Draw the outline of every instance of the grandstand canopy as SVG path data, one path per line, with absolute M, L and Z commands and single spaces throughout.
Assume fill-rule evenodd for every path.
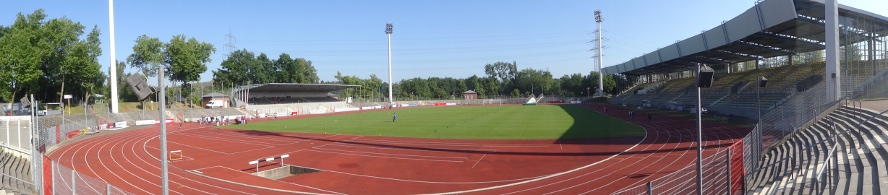
M 360 87 L 360 85 L 351 85 L 329 84 L 310 84 L 288 83 L 270 83 L 266 84 L 253 85 L 250 89 L 250 92 L 330 92 L 344 89 L 349 88 Z
M 737 16 L 707 31 L 622 63 L 602 69 L 603 74 L 620 74 L 643 75 L 653 73 L 666 73 L 693 69 L 697 63 L 710 64 L 727 64 L 821 50 L 825 49 L 825 31 L 824 0 L 764 0 Z M 888 18 L 869 12 L 847 6 L 839 5 L 840 45 L 871 41 L 882 41 L 888 34 Z

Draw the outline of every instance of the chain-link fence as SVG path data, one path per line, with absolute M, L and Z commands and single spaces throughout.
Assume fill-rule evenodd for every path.
M 888 69 L 886 69 L 874 76 L 867 79 L 859 86 L 853 89 L 852 99 L 859 100 L 866 100 L 883 99 L 888 98 Z
M 844 100 L 834 101 L 828 101 L 825 96 L 826 86 L 823 82 L 804 91 L 792 93 L 778 104 L 767 110 L 772 110 L 762 115 L 760 125 L 758 125 L 738 143 L 729 147 L 733 155 L 730 162 L 727 156 L 723 154 L 708 156 L 703 159 L 704 194 L 727 194 L 729 185 L 731 194 L 744 193 L 748 190 L 747 186 L 747 180 L 756 176 L 762 168 L 759 164 L 763 151 L 767 151 L 772 147 L 781 143 L 794 132 L 811 125 L 825 114 L 839 106 Z M 696 164 L 691 164 L 686 167 L 668 175 L 654 180 L 645 185 L 633 186 L 616 192 L 613 194 L 691 194 L 696 193 Z M 738 170 L 728 169 L 728 163 L 740 165 Z M 728 182 L 727 175 L 731 175 L 732 180 Z M 736 161 L 733 156 L 739 156 Z
M 30 116 L 0 116 L 0 146 L 26 154 L 30 153 L 32 134 L 31 128 L 33 127 Z
M 79 173 L 71 168 L 60 165 L 57 161 L 52 161 L 51 166 L 51 178 L 47 178 L 51 181 L 51 192 L 43 192 L 46 194 L 103 194 L 107 195 L 126 194 L 132 194 L 99 179 L 93 178 L 85 174 Z
M 703 194 L 735 194 L 743 192 L 745 179 L 744 166 L 746 159 L 744 146 L 741 141 L 724 149 L 713 155 L 705 157 L 701 160 L 701 167 L 703 171 Z M 656 194 L 694 194 L 697 192 L 696 179 L 697 176 L 696 163 L 688 165 L 665 176 L 650 181 L 643 185 L 633 186 L 615 192 L 612 194 L 629 195 Z

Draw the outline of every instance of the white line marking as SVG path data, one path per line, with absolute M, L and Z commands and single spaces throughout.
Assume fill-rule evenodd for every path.
M 607 158 L 597 162 L 563 172 L 551 174 L 533 179 L 523 181 L 519 182 L 501 185 L 475 189 L 459 191 L 455 191 L 438 193 L 433 194 L 461 194 L 473 192 L 479 192 L 487 190 L 503 188 L 513 186 L 534 182 L 566 174 L 574 172 L 594 166 L 607 161 L 629 151 L 633 149 L 639 145 L 644 142 L 648 135 L 648 131 L 645 131 L 645 137 L 643 138 L 637 143 L 631 147 L 619 153 L 613 155 Z
M 434 161 L 449 162 L 453 162 L 457 163 L 461 162 L 465 162 L 465 161 L 445 160 L 424 159 L 411 158 L 393 157 L 378 156 L 374 155 L 354 154 L 348 154 L 335 152 L 325 151 L 313 149 L 309 149 L 305 151 L 311 151 L 323 153 L 329 153 L 343 155 L 363 156 L 368 157 L 384 158 L 399 159 L 407 160 L 426 161 Z
M 342 152 L 343 154 L 347 153 L 368 154 L 374 155 L 391 156 L 417 157 L 422 158 L 428 158 L 449 159 L 468 159 L 468 157 L 456 157 L 438 156 L 416 155 L 411 154 L 385 153 L 374 152 L 358 151 L 343 150 L 337 149 L 315 148 L 312 149 L 327 151 L 336 152 Z
M 473 168 L 487 155 L 485 154 L 483 155 L 482 156 L 482 157 L 477 160 L 479 161 L 475 161 L 477 162 L 471 167 Z

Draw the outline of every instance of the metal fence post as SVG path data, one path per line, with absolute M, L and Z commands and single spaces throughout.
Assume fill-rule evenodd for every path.
M 49 192 L 48 192 L 50 195 L 54 195 L 56 190 L 55 189 L 60 185 L 56 185 L 56 174 L 58 174 L 57 169 L 58 171 L 57 165 L 58 167 L 57 162 L 53 161 L 51 161 L 51 183 L 52 188 L 50 189 L 53 191 Z
M 71 172 L 71 187 L 72 195 L 76 195 L 76 173 L 73 169 Z
M 653 195 L 652 190 L 652 181 L 648 181 L 650 182 L 647 182 L 647 195 Z
M 732 180 L 731 167 L 731 150 L 732 149 L 728 148 L 726 150 L 726 161 L 727 167 L 726 165 L 727 175 L 727 195 L 731 195 L 732 193 L 732 183 L 731 178 Z
M 832 174 L 831 175 L 832 167 L 832 159 L 827 159 L 827 171 L 826 169 L 827 175 L 827 182 L 828 188 L 830 193 L 834 192 L 832 182 L 835 181 L 831 178 Z

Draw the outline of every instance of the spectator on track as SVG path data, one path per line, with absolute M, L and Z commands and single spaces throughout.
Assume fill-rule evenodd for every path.
M 608 110 L 607 106 L 604 106 L 603 108 L 605 113 L 609 112 L 608 111 Z
M 652 120 L 652 115 L 649 113 L 647 113 L 647 118 L 649 122 Z

